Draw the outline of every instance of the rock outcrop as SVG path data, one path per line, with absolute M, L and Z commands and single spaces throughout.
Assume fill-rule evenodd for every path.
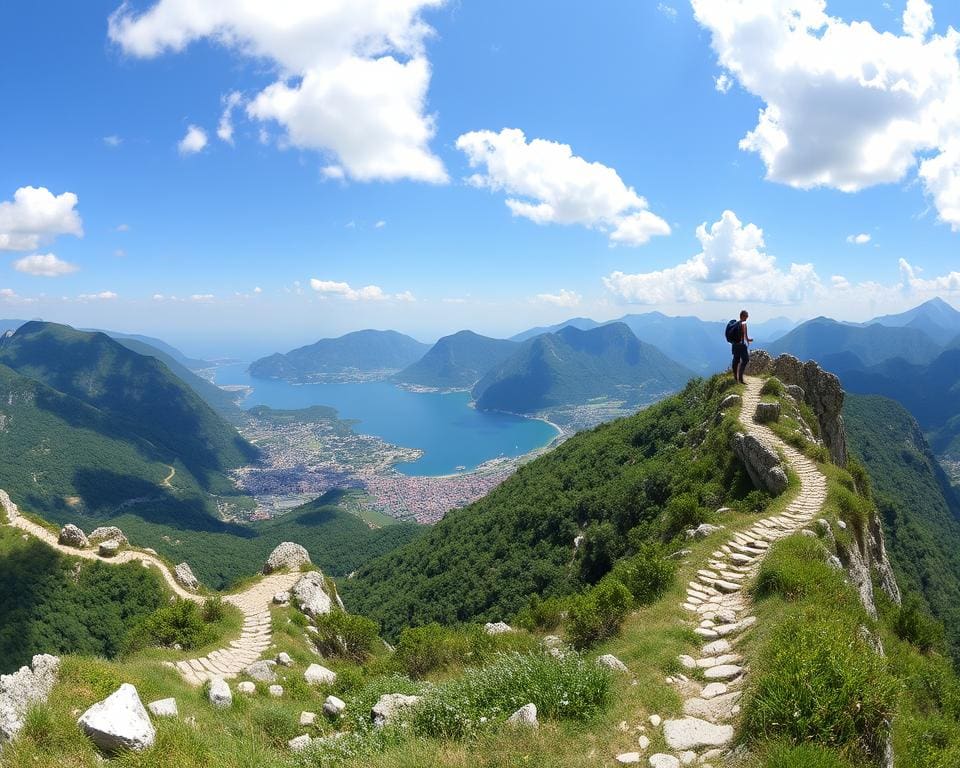
M 115 752 L 123 750 L 141 751 L 153 745 L 156 735 L 155 730 L 134 686 L 126 683 L 106 699 L 91 706 L 78 720 L 78 724 L 100 749 L 106 752 Z
M 99 555 L 103 557 L 113 557 L 120 550 L 120 542 L 116 539 L 107 539 L 109 540 L 103 541 L 99 544 L 98 551 Z
M 80 549 L 85 548 L 89 545 L 89 540 L 83 531 L 75 525 L 67 523 L 61 530 L 58 537 L 58 543 L 62 545 Z
M 303 566 L 312 564 L 308 551 L 304 547 L 293 542 L 283 542 L 274 549 L 268 558 L 262 570 L 264 574 L 269 574 L 283 569 L 298 570 Z
M 12 522 L 14 518 L 19 517 L 19 511 L 17 506 L 11 499 L 6 491 L 0 490 L 0 507 L 6 515 L 8 521 Z
M 332 609 L 332 601 L 326 590 L 326 583 L 322 573 L 318 571 L 310 571 L 302 576 L 292 588 L 291 593 L 296 600 L 301 611 L 308 616 L 313 617 L 330 613 Z
M 747 435 L 737 432 L 733 439 L 733 450 L 744 465 L 752 481 L 756 487 L 766 490 L 774 495 L 778 495 L 786 489 L 788 484 L 788 477 L 782 466 L 778 455 L 752 435 Z
M 780 417 L 781 411 L 779 403 L 773 403 L 761 402 L 757 404 L 755 419 L 758 423 L 764 423 L 777 422 Z
M 383 694 L 371 710 L 371 719 L 375 727 L 384 727 L 406 711 L 417 705 L 422 698 L 418 696 L 395 693 L 394 694 Z
M 109 540 L 116 540 L 121 545 L 128 545 L 129 541 L 122 531 L 122 530 L 115 526 L 103 526 L 95 529 L 88 536 L 89 543 L 94 545 Z
M 177 565 L 174 570 L 174 576 L 177 582 L 186 589 L 196 591 L 199 587 L 199 583 L 192 571 L 188 563 L 184 562 Z
M 842 467 L 846 465 L 848 454 L 842 412 L 844 393 L 838 377 L 824 370 L 814 361 L 802 362 L 793 356 L 785 354 L 778 356 L 775 360 L 762 350 L 751 352 L 751 358 L 747 368 L 747 375 L 774 375 L 786 385 L 791 396 L 796 397 L 795 390 L 789 390 L 790 386 L 801 388 L 803 400 L 813 409 L 818 421 L 821 438 L 830 452 L 832 461 Z
M 58 657 L 46 654 L 33 656 L 30 666 L 21 667 L 17 672 L 6 675 L 0 675 L 0 742 L 14 738 L 23 726 L 25 717 L 31 706 L 46 701 L 56 681 L 60 661 Z

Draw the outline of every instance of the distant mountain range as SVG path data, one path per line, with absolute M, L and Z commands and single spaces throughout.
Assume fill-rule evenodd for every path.
M 490 370 L 513 354 L 520 345 L 514 341 L 486 337 L 467 330 L 442 338 L 419 360 L 396 375 L 395 380 L 400 383 L 442 389 L 469 389 Z
M 418 361 L 431 347 L 397 331 L 361 330 L 331 339 L 323 339 L 313 344 L 295 349 L 285 354 L 274 354 L 256 361 L 250 365 L 250 374 L 259 378 L 270 378 L 300 381 L 316 380 L 325 376 L 336 376 L 351 372 L 365 374 L 381 372 L 394 373 Z
M 960 344 L 960 311 L 956 310 L 948 303 L 937 297 L 903 313 L 877 317 L 869 322 L 892 327 L 906 327 L 922 331 L 935 342 L 941 345 Z
M 587 330 L 566 326 L 554 333 L 541 334 L 523 343 L 512 355 L 489 371 L 474 387 L 473 394 L 478 408 L 519 413 L 530 413 L 559 406 L 583 404 L 598 398 L 621 400 L 629 405 L 649 402 L 659 396 L 679 389 L 693 376 L 693 372 L 670 359 L 654 347 L 639 340 L 625 323 L 614 323 Z

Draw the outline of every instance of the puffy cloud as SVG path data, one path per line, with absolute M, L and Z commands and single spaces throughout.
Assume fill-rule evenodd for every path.
M 572 308 L 579 305 L 582 299 L 580 295 L 573 291 L 565 289 L 560 289 L 558 293 L 554 294 L 545 293 L 536 295 L 535 301 L 560 307 Z
M 195 125 L 189 125 L 185 135 L 178 144 L 178 150 L 181 155 L 195 154 L 201 151 L 207 146 L 208 140 L 206 132 L 201 128 Z
M 381 229 L 385 227 L 386 225 L 386 221 L 382 220 L 378 220 L 374 225 L 376 229 Z
M 410 291 L 406 291 L 392 295 L 385 293 L 381 287 L 374 285 L 370 285 L 355 289 L 345 282 L 322 280 L 314 278 L 310 280 L 311 289 L 325 297 L 339 297 L 352 301 L 382 301 L 391 299 L 402 302 L 411 302 L 416 301 L 415 296 Z
M 112 291 L 102 291 L 102 292 L 91 294 L 81 294 L 78 296 L 78 300 L 83 301 L 111 301 L 118 298 L 118 294 Z
M 668 223 L 649 211 L 647 201 L 624 183 L 613 168 L 575 156 L 570 146 L 543 139 L 528 140 L 520 129 L 505 129 L 498 133 L 486 130 L 467 133 L 458 138 L 456 146 L 466 154 L 471 168 L 482 168 L 483 172 L 472 175 L 468 181 L 475 186 L 504 192 L 509 196 L 505 202 L 512 213 L 538 223 L 576 224 L 608 232 L 612 244 L 642 245 L 654 236 L 671 234 Z
M 17 271 L 36 276 L 49 277 L 57 277 L 75 272 L 79 269 L 76 265 L 60 259 L 52 253 L 45 254 L 34 254 L 15 261 L 13 265 Z
M 900 276 L 901 280 L 899 287 L 901 292 L 909 294 L 934 295 L 938 293 L 949 293 L 960 292 L 960 271 L 952 271 L 943 275 L 927 279 L 920 277 L 921 269 L 914 266 L 901 257 L 899 263 Z
M 690 303 L 708 300 L 727 301 L 753 301 L 777 304 L 795 304 L 820 289 L 820 280 L 811 264 L 791 264 L 786 272 L 778 268 L 774 257 L 766 253 L 762 229 L 753 224 L 743 225 L 734 213 L 728 210 L 708 228 L 706 223 L 699 225 L 696 234 L 702 249 L 696 256 L 674 267 L 631 275 L 617 270 L 603 280 L 609 291 L 625 302 L 645 304 Z
M 712 33 L 712 44 L 722 67 L 747 90 L 765 102 L 757 126 L 742 139 L 740 148 L 759 154 L 765 164 L 767 179 L 804 189 L 822 186 L 853 192 L 878 184 L 900 181 L 917 166 L 918 156 L 923 158 L 919 173 L 943 220 L 959 230 L 960 165 L 956 144 L 960 139 L 960 32 L 950 29 L 943 35 L 930 35 L 933 28 L 932 8 L 925 0 L 908 1 L 903 19 L 905 34 L 880 33 L 867 22 L 850 22 L 828 15 L 825 0 L 692 0 L 696 20 Z
M 235 91 L 222 98 L 223 110 L 218 124 L 217 135 L 221 140 L 232 145 L 234 129 L 232 120 L 234 109 L 238 107 L 242 102 L 242 93 Z
M 846 242 L 850 244 L 861 245 L 867 244 L 872 240 L 871 235 L 864 233 L 854 235 L 850 235 L 846 238 Z
M 139 16 L 125 3 L 109 19 L 109 35 L 129 54 L 149 58 L 168 51 L 178 52 L 194 41 L 207 38 L 252 59 L 273 62 L 278 79 L 247 101 L 246 114 L 254 120 L 279 122 L 285 134 L 284 143 L 334 156 L 343 172 L 357 180 L 402 179 L 442 182 L 448 180 L 441 161 L 430 151 L 429 144 L 435 133 L 434 118 L 425 111 L 431 72 L 424 45 L 432 30 L 421 18 L 425 10 L 442 6 L 446 0 L 287 0 L 281 3 L 231 2 L 196 2 L 192 0 L 160 0 Z
M 831 287 L 841 291 L 849 289 L 851 285 L 847 278 L 841 275 L 833 275 L 831 278 Z
M 716 90 L 721 93 L 724 94 L 728 93 L 733 84 L 732 78 L 726 73 L 722 73 L 716 77 L 714 81 Z
M 416 302 L 416 298 L 411 291 L 407 290 L 397 294 L 394 296 L 395 300 L 406 303 L 411 303 Z
M 77 195 L 71 192 L 54 195 L 45 187 L 23 187 L 16 190 L 12 201 L 0 202 L 0 250 L 17 251 L 34 250 L 42 243 L 51 241 L 60 235 L 70 234 L 81 238 L 83 234 L 82 222 L 76 208 L 78 201 Z
M 258 295 L 262 293 L 263 292 L 261 287 L 257 286 L 253 289 L 253 293 Z

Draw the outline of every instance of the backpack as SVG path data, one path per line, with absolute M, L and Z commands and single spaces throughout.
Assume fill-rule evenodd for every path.
M 733 319 L 728 322 L 725 329 L 725 336 L 727 343 L 736 344 L 742 342 L 742 326 L 740 320 Z

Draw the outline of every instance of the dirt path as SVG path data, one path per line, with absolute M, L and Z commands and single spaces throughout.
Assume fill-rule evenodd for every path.
M 167 465 L 170 471 L 167 477 L 161 481 L 161 485 L 168 488 L 172 488 L 172 481 L 176 475 L 176 471 L 175 467 L 171 465 Z
M 260 657 L 271 642 L 270 606 L 275 593 L 289 591 L 300 576 L 300 573 L 276 573 L 264 577 L 242 592 L 223 596 L 224 600 L 240 609 L 244 617 L 243 629 L 239 638 L 231 641 L 228 646 L 212 652 L 206 656 L 187 661 L 162 663 L 177 669 L 187 682 L 197 685 L 213 677 L 233 678 Z M 101 557 L 95 549 L 78 549 L 60 544 L 54 533 L 22 516 L 17 507 L 5 492 L 0 489 L 0 505 L 6 513 L 9 524 L 42 541 L 54 549 L 66 555 L 115 564 L 139 561 L 146 567 L 157 568 L 170 589 L 179 597 L 200 603 L 207 597 L 187 590 L 178 583 L 165 563 L 157 557 L 149 553 L 133 549 L 123 550 L 108 558 Z

